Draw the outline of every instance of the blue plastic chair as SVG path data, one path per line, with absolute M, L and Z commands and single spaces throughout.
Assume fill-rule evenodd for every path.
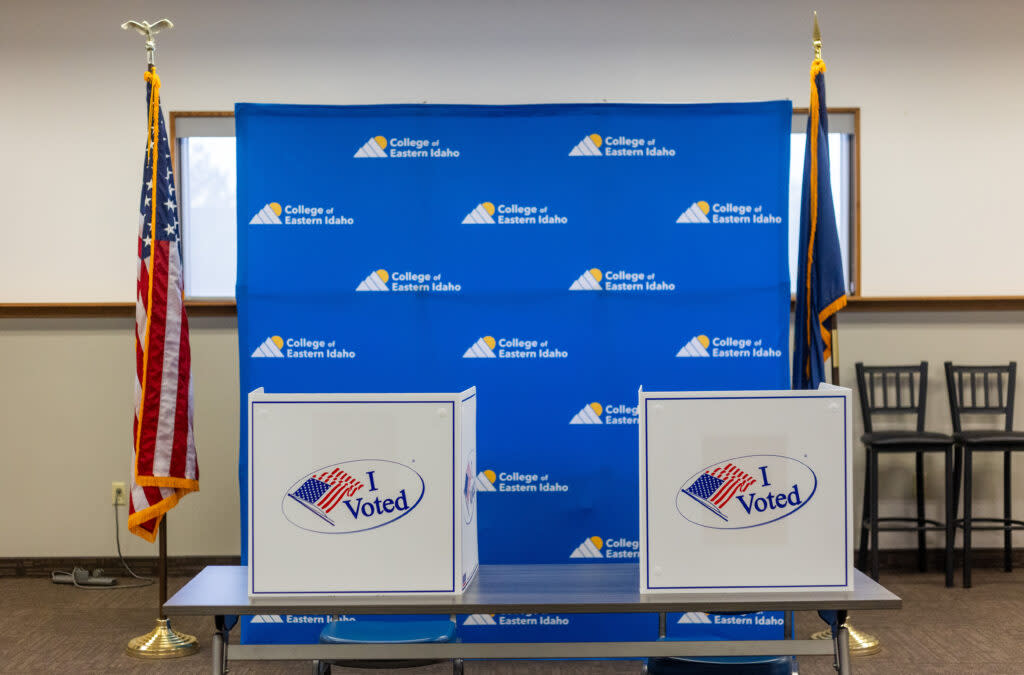
M 775 656 L 771 657 L 657 657 L 648 659 L 646 671 L 650 675 L 721 675 L 732 674 L 755 675 L 792 675 L 798 672 L 796 660 L 793 656 Z
M 447 619 L 421 619 L 397 621 L 330 621 L 324 626 L 319 637 L 320 644 L 395 644 L 442 643 L 454 641 L 456 625 L 454 620 Z M 417 667 L 442 662 L 438 660 L 422 659 L 396 659 L 392 660 L 335 660 L 327 661 L 317 660 L 313 662 L 313 675 L 322 675 L 330 672 L 332 666 L 371 669 L 392 669 Z M 463 659 L 452 659 L 453 675 L 463 675 Z
M 649 657 L 643 667 L 642 672 L 647 675 L 799 675 L 798 661 L 792 656 L 742 656 L 726 657 Z M 792 612 L 787 612 L 788 624 L 787 639 L 795 639 L 795 630 Z M 660 632 L 662 636 L 659 640 L 665 640 L 665 615 L 661 614 Z

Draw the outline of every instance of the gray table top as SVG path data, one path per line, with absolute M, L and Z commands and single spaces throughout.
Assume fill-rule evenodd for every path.
M 247 594 L 247 569 L 243 566 L 208 566 L 165 603 L 164 610 L 167 615 L 295 614 L 375 614 L 578 613 L 667 612 L 703 611 L 708 612 L 745 612 L 765 610 L 835 610 L 898 609 L 903 605 L 901 599 L 862 573 L 855 570 L 854 591 L 771 591 L 700 593 L 645 594 L 639 593 L 639 569 L 637 565 L 610 563 L 585 564 L 509 565 L 481 565 L 477 577 L 463 595 L 342 596 L 326 597 L 249 598 Z

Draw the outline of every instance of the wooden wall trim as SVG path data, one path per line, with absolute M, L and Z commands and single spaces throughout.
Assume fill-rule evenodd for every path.
M 951 311 L 1024 311 L 1024 296 L 877 296 L 873 297 L 853 296 L 844 312 Z M 135 309 L 134 303 L 0 303 L 0 318 L 68 318 L 133 316 Z M 185 301 L 188 315 L 200 317 L 221 316 L 233 316 L 237 314 L 236 304 L 233 300 L 211 301 Z
M 135 303 L 0 303 L 0 318 L 77 318 L 100 317 L 132 317 L 135 312 Z M 187 315 L 197 317 L 222 316 L 233 316 L 237 314 L 236 303 L 232 300 L 226 301 L 186 301 Z

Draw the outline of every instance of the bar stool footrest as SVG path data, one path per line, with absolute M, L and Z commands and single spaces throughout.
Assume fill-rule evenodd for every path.
M 937 520 L 927 519 L 920 520 L 912 517 L 886 517 L 877 519 L 878 523 L 891 522 L 897 522 L 914 523 L 915 525 L 878 527 L 878 531 L 944 531 L 946 528 L 946 524 Z M 862 521 L 862 529 L 870 529 L 870 521 Z M 917 525 L 920 521 L 926 525 Z
M 971 517 L 971 530 L 988 531 L 1011 531 L 1024 530 L 1024 521 L 1018 520 L 998 518 Z M 961 518 L 956 520 L 956 527 L 961 528 L 965 528 L 965 519 Z M 974 524 L 979 522 L 997 523 L 1000 525 L 983 525 L 979 526 Z

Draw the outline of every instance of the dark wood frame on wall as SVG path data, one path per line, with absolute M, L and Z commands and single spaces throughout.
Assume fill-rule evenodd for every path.
M 860 168 L 861 164 L 860 145 L 860 107 L 829 107 L 827 112 L 831 115 L 840 114 L 853 116 L 854 126 L 854 135 L 852 152 L 853 192 L 853 210 L 851 216 L 851 249 L 853 253 L 851 264 L 853 287 L 850 299 L 861 297 L 862 278 L 861 271 L 861 183 Z M 809 108 L 793 108 L 793 114 L 809 115 Z
M 866 297 L 859 294 L 862 286 L 861 267 L 861 238 L 860 107 L 829 107 L 829 114 L 852 114 L 854 118 L 854 138 L 853 157 L 854 187 L 851 235 L 854 258 L 851 264 L 854 288 L 846 311 L 1019 311 L 1024 310 L 1024 296 L 880 296 Z M 102 302 L 98 303 L 0 303 L 0 318 L 15 317 L 80 318 L 84 317 L 131 316 L 135 310 L 135 303 Z M 235 300 L 186 300 L 186 306 L 191 316 L 232 316 L 236 314 Z M 179 117 L 234 117 L 233 111 L 172 111 L 169 116 L 170 143 L 177 176 L 178 172 L 176 146 L 176 122 Z M 808 108 L 793 108 L 793 114 L 808 114 Z

